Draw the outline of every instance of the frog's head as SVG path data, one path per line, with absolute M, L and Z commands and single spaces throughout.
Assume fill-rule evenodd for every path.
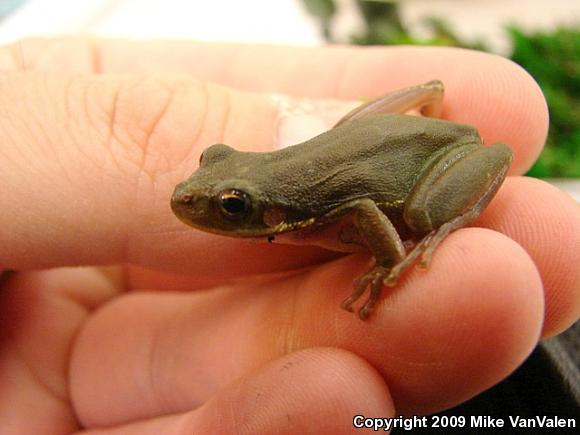
M 205 149 L 200 158 L 200 167 L 188 179 L 177 185 L 171 199 L 171 206 L 174 213 L 184 223 L 204 231 L 231 236 L 244 237 L 267 236 L 309 225 L 305 220 L 290 219 L 292 212 L 288 211 L 268 195 L 264 176 L 263 165 L 267 165 L 267 161 L 259 161 L 268 158 L 265 154 L 239 152 L 226 145 L 217 144 Z

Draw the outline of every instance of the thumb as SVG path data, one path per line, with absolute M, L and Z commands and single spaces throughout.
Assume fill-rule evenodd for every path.
M 223 87 L 194 80 L 184 75 L 127 76 L 32 73 L 4 73 L 0 79 L 0 178 L 4 189 L 0 199 L 0 265 L 15 269 L 127 262 L 174 271 L 233 274 L 273 271 L 302 266 L 322 258 L 321 250 L 282 246 L 265 247 L 250 242 L 203 234 L 184 226 L 170 212 L 169 199 L 176 183 L 188 176 L 196 167 L 201 150 L 213 143 L 228 143 L 239 149 L 265 151 L 278 147 L 280 126 L 289 124 L 279 119 L 281 100 L 263 95 L 238 92 Z M 239 256 L 240 249 L 245 249 L 249 255 Z

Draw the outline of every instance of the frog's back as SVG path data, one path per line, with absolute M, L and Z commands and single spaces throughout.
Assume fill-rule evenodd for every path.
M 379 203 L 396 205 L 402 202 L 413 186 L 420 170 L 428 159 L 439 150 L 469 142 L 480 141 L 478 133 L 473 127 L 430 118 L 402 115 L 372 115 L 342 125 L 303 143 L 269 154 L 267 166 L 272 166 L 265 172 L 271 175 L 269 184 L 281 190 L 271 192 L 272 196 L 283 195 L 280 201 L 287 199 L 288 203 L 306 208 L 315 204 L 322 214 L 337 206 L 355 198 L 370 197 Z

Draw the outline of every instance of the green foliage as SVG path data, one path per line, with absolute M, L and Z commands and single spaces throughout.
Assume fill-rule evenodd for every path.
M 358 7 L 366 23 L 366 29 L 363 35 L 353 35 L 353 43 L 365 45 L 371 45 L 384 44 L 384 41 L 398 41 L 407 37 L 399 17 L 397 4 L 379 2 L 357 1 Z
M 452 46 L 484 50 L 484 44 L 479 41 L 469 43 L 460 39 L 451 30 L 450 26 L 442 19 L 433 17 L 425 20 L 425 24 L 431 34 L 430 38 L 419 38 L 410 34 L 400 21 L 397 3 L 393 2 L 356 0 L 366 25 L 363 33 L 354 35 L 351 38 L 353 43 L 361 45 L 425 45 Z
M 326 40 L 331 40 L 331 28 L 330 26 L 332 18 L 336 11 L 336 6 L 334 0 L 303 0 L 303 3 L 308 12 L 315 16 L 320 22 L 323 34 Z
M 576 28 L 561 28 L 553 32 L 547 33 L 538 32 L 526 33 L 514 26 L 507 29 L 514 49 L 510 58 L 522 66 L 537 80 L 547 99 L 550 112 L 550 129 L 546 147 L 539 159 L 528 174 L 539 177 L 580 177 L 580 30 Z M 352 43 L 367 45 L 436 45 L 455 46 L 490 51 L 483 41 L 468 42 L 457 36 L 446 22 L 437 18 L 430 18 L 426 24 L 432 35 L 428 38 L 418 38 L 410 34 L 400 21 L 396 2 L 355 0 L 366 23 L 365 32 L 352 36 Z M 306 3 L 326 3 L 324 12 L 313 12 L 324 24 L 326 40 L 333 41 L 331 22 L 336 9 L 333 0 L 302 0 Z
M 509 31 L 513 45 L 511 59 L 523 66 L 538 82 L 546 97 L 550 112 L 550 129 L 547 145 L 541 157 L 528 174 L 540 177 L 580 177 L 580 31 L 572 28 L 562 28 L 550 33 L 542 33 L 526 34 L 514 26 Z

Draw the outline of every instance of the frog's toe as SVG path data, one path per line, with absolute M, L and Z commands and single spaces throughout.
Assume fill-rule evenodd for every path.
M 372 277 L 369 276 L 369 272 L 357 278 L 354 282 L 354 289 L 351 295 L 344 300 L 341 304 L 341 308 L 349 312 L 353 312 L 352 304 L 354 303 L 361 297 L 369 283 Z
M 383 280 L 383 284 L 387 286 L 388 287 L 392 287 L 396 286 L 402 272 L 402 268 L 395 266 L 390 272 Z
M 373 309 L 373 307 L 367 307 L 367 304 L 365 304 L 359 311 L 359 318 L 364 321 L 365 320 L 369 317 Z
M 376 271 L 371 283 L 371 288 L 370 295 L 368 299 L 359 311 L 359 316 L 361 320 L 366 320 L 372 312 L 380 296 L 383 286 L 384 274 L 388 273 L 388 269 L 381 268 L 379 271 Z
M 352 297 L 348 297 L 340 304 L 341 308 L 349 312 L 353 312 L 352 303 L 353 305 L 354 301 Z
M 378 299 L 383 286 L 383 279 L 391 270 L 377 265 L 355 280 L 353 293 L 341 303 L 341 308 L 352 313 L 354 308 L 352 306 L 362 295 L 368 286 L 370 285 L 370 295 L 368 299 L 359 311 L 359 316 L 363 321 L 371 314 Z
M 425 248 L 421 254 L 418 263 L 418 267 L 422 269 L 426 269 L 428 268 L 432 258 L 434 252 L 439 243 L 439 241 L 434 242 L 432 240 Z
M 418 267 L 419 268 L 424 270 L 428 269 L 430 262 L 431 262 L 432 254 L 431 252 L 425 252 L 421 257 L 417 265 Z

